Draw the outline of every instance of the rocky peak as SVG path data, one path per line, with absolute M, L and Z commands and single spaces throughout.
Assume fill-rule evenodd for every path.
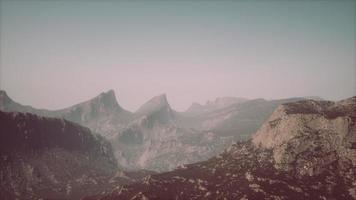
M 6 91 L 2 90 L 0 90 L 0 109 L 3 110 L 5 109 L 6 105 L 7 105 L 13 102 L 9 96 L 7 95 Z
M 4 96 L 8 96 L 7 95 L 6 91 L 2 90 L 0 90 L 0 97 Z
M 97 96 L 90 100 L 80 103 L 69 108 L 69 110 L 78 110 L 78 109 L 82 111 L 82 114 L 89 114 L 105 112 L 104 113 L 115 111 L 121 111 L 122 109 L 118 103 L 116 99 L 115 94 L 113 90 L 110 90 L 106 92 L 103 92 Z
M 115 93 L 114 90 L 110 90 L 106 92 L 103 92 L 99 95 L 90 101 L 95 104 L 101 107 L 103 107 L 109 109 L 117 109 L 121 110 L 122 109 L 119 105 L 116 99 Z
M 156 96 L 151 99 L 146 103 L 139 108 L 136 112 L 137 114 L 141 115 L 145 115 L 153 113 L 158 111 L 165 110 L 169 112 L 171 112 L 171 109 L 169 104 L 167 100 L 166 94 L 163 94 Z
M 24 106 L 18 103 L 13 100 L 7 95 L 6 91 L 2 90 L 0 90 L 0 110 L 2 111 L 11 112 L 9 111 L 26 112 L 31 112 L 35 110 L 30 106 Z
M 90 127 L 92 130 L 97 131 L 96 129 L 91 126 L 93 122 L 97 122 L 101 117 L 105 118 L 109 116 L 113 116 L 123 112 L 121 111 L 126 111 L 120 107 L 120 106 L 117 102 L 114 91 L 110 89 L 108 92 L 104 92 L 100 94 L 92 99 L 75 105 L 65 109 L 56 112 L 56 116 L 60 116 L 71 121 Z

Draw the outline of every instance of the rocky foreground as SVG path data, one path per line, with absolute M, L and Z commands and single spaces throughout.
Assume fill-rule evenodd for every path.
M 214 199 L 344 199 L 356 199 L 356 96 L 339 102 L 319 101 L 308 100 L 285 104 L 279 107 L 275 111 L 250 141 L 237 143 L 220 155 L 207 161 L 189 165 L 171 172 L 147 176 L 143 182 L 132 184 L 128 186 L 119 186 L 110 193 L 90 197 L 86 199 Z

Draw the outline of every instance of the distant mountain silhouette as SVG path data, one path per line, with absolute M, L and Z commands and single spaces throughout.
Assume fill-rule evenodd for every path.
M 248 99 L 243 98 L 229 97 L 218 97 L 220 98 L 216 98 L 215 101 L 209 101 L 204 105 L 202 105 L 198 103 L 194 103 L 187 109 L 186 113 L 190 115 L 200 115 L 206 113 L 207 113 L 218 110 L 224 108 L 241 103 L 242 103 L 248 100 Z

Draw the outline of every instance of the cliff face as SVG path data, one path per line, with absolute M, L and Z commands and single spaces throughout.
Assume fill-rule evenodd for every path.
M 311 100 L 289 103 L 279 106 L 253 137 L 250 141 L 237 143 L 218 156 L 203 162 L 192 164 L 170 172 L 150 176 L 143 182 L 120 187 L 102 197 L 102 199 L 314 199 L 356 199 L 356 96 L 339 102 L 317 101 Z
M 309 100 L 286 104 L 279 107 L 253 137 L 252 141 L 256 145 L 265 148 L 273 150 L 273 156 L 276 163 L 276 167 L 285 170 L 293 170 L 298 174 L 302 175 L 307 174 L 309 175 L 320 174 L 329 163 L 338 162 L 341 166 L 346 165 L 356 166 L 356 97 L 337 102 L 317 101 Z
M 117 171 L 117 164 L 112 152 L 110 144 L 98 136 L 91 134 L 90 130 L 68 121 L 60 119 L 40 117 L 32 114 L 0 112 L 0 185 L 0 199 L 24 199 L 53 198 L 77 199 L 85 195 L 95 194 L 103 189 L 100 185 L 107 185 L 108 179 L 114 175 Z

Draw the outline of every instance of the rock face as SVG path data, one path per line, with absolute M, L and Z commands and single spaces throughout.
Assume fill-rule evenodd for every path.
M 252 140 L 236 143 L 223 153 L 218 156 L 203 162 L 188 165 L 170 172 L 149 176 L 145 181 L 127 186 L 121 186 L 110 193 L 103 195 L 100 199 L 341 199 L 356 199 L 356 139 L 356 97 L 337 102 L 319 101 L 310 100 L 284 104 L 278 107 L 254 136 Z
M 307 174 L 312 175 L 321 173 L 330 163 L 337 162 L 341 165 L 347 165 L 356 166 L 356 97 L 355 97 L 338 102 L 318 101 L 309 100 L 286 104 L 281 106 L 273 113 L 269 119 L 254 136 L 252 141 L 256 145 L 264 148 L 273 149 L 273 156 L 276 163 L 276 167 L 286 170 L 294 170 L 298 174 L 303 175 Z
M 99 136 L 91 134 L 89 129 L 68 121 L 59 119 L 41 117 L 27 113 L 6 113 L 0 111 L 0 199 L 37 199 L 41 198 L 54 199 L 77 199 L 83 196 L 100 192 L 105 186 L 109 187 L 108 180 L 115 175 L 118 169 L 110 144 Z

